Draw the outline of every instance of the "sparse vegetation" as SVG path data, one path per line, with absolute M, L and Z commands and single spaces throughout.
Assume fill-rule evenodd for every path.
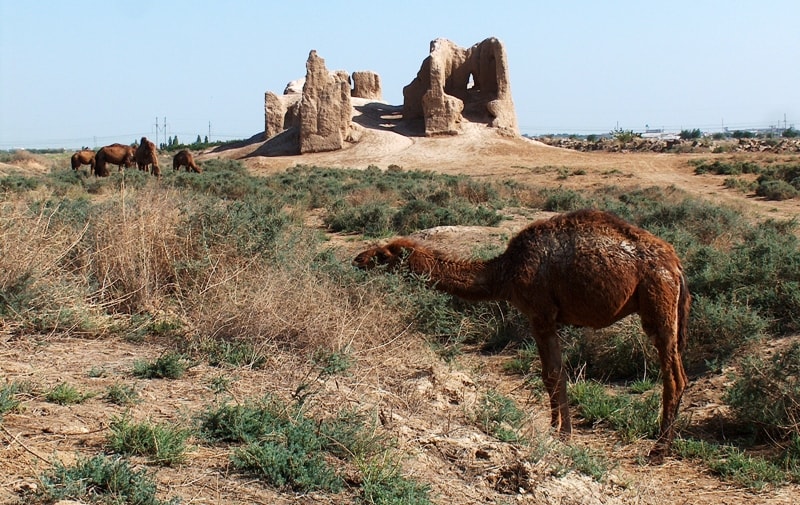
M 765 435 L 782 440 L 800 439 L 800 343 L 795 342 L 784 350 L 778 352 L 768 361 L 760 357 L 749 356 L 742 361 L 740 373 L 736 374 L 734 385 L 728 390 L 726 400 L 732 407 L 737 418 L 742 425 L 754 431 L 758 435 Z
M 190 365 L 186 357 L 179 353 L 171 351 L 167 351 L 154 361 L 138 360 L 134 362 L 133 373 L 136 377 L 149 379 L 158 378 L 177 379 L 183 376 Z
M 47 401 L 61 405 L 67 405 L 81 403 L 95 395 L 92 393 L 82 393 L 77 388 L 66 382 L 62 382 L 55 386 L 44 395 Z
M 519 433 L 526 416 L 524 412 L 518 408 L 512 400 L 490 389 L 482 398 L 472 414 L 474 421 L 483 432 L 493 436 L 504 442 L 512 442 L 517 443 L 524 442 Z
M 508 180 L 487 182 L 401 168 L 356 170 L 301 167 L 262 177 L 251 176 L 238 161 L 205 160 L 203 174 L 165 173 L 160 184 L 131 170 L 98 180 L 65 170 L 41 176 L 9 177 L 0 182 L 0 309 L 3 333 L 22 345 L 41 337 L 43 347 L 66 338 L 125 342 L 137 351 L 121 368 L 103 362 L 86 365 L 59 386 L 35 399 L 69 404 L 93 396 L 82 391 L 89 379 L 109 384 L 117 369 L 139 378 L 181 378 L 194 381 L 214 402 L 197 419 L 197 435 L 226 457 L 237 475 L 255 475 L 263 487 L 340 495 L 361 503 L 431 503 L 425 475 L 407 472 L 406 455 L 389 437 L 402 417 L 430 407 L 424 382 L 413 382 L 431 366 L 423 361 L 374 387 L 386 396 L 380 412 L 355 411 L 374 400 L 363 386 L 393 365 L 392 355 L 372 364 L 370 354 L 423 339 L 447 362 L 436 365 L 477 375 L 484 369 L 465 365 L 465 354 L 504 353 L 506 371 L 525 376 L 524 386 L 505 397 L 483 384 L 469 409 L 454 405 L 461 428 L 494 444 L 512 443 L 518 450 L 547 452 L 547 469 L 557 476 L 575 471 L 604 482 L 612 466 L 601 450 L 542 442 L 523 429 L 531 409 L 519 401 L 548 402 L 538 374 L 538 355 L 524 316 L 506 304 L 468 304 L 425 288 L 424 280 L 400 274 L 379 276 L 353 270 L 319 229 L 304 224 L 308 211 L 314 211 L 326 229 L 378 238 L 442 224 L 496 225 L 510 206 L 559 212 L 586 206 L 607 209 L 673 242 L 683 260 L 694 297 L 686 362 L 694 375 L 734 368 L 726 401 L 736 418 L 714 420 L 754 430 L 719 447 L 709 435 L 684 427 L 685 434 L 701 438 L 696 448 L 688 438 L 680 456 L 703 465 L 727 482 L 753 489 L 800 481 L 795 347 L 787 346 L 774 356 L 745 358 L 755 346 L 776 343 L 800 330 L 800 268 L 796 223 L 777 220 L 750 222 L 740 212 L 693 199 L 674 188 L 576 190 L 573 178 L 582 171 L 552 166 L 541 172 L 566 187 L 528 187 Z M 570 397 L 584 422 L 628 444 L 657 434 L 659 392 L 654 351 L 634 318 L 598 333 L 565 327 L 560 333 L 572 385 Z M 140 503 L 158 504 L 151 475 L 122 459 L 99 456 L 68 466 L 55 465 L 29 499 L 44 503 L 66 498 L 112 502 L 140 495 Z M 169 425 L 114 417 L 110 448 L 146 465 L 190 463 L 195 456 L 185 448 L 190 432 L 170 433 Z M 796 162 L 736 157 L 698 163 L 695 171 L 732 177 L 730 184 L 749 192 L 775 181 L 796 189 Z M 102 408 L 135 412 L 139 420 L 155 386 L 174 386 L 173 382 L 136 387 L 118 381 L 103 392 Z M 20 382 L 7 382 L 0 390 L 0 420 L 5 428 L 30 403 Z M 241 377 L 269 377 L 275 367 L 298 374 L 267 386 Z M 261 400 L 246 400 L 251 387 L 277 391 Z M 476 247 L 472 254 L 490 258 L 501 250 Z M 169 446 L 179 447 L 170 456 L 158 451 Z M 161 413 L 180 418 L 169 405 Z M 306 380 L 291 395 L 296 380 Z
M 5 383 L 0 389 L 0 424 L 2 424 L 4 414 L 15 411 L 19 408 L 21 401 L 18 397 L 24 390 L 25 386 L 19 382 L 15 382 Z
M 176 505 L 180 502 L 176 497 L 166 502 L 157 498 L 155 481 L 146 469 L 134 469 L 127 460 L 99 455 L 87 459 L 81 458 L 71 466 L 56 462 L 51 468 L 40 475 L 38 479 L 40 486 L 33 491 L 26 494 L 26 503 L 50 504 L 65 500 L 78 500 L 93 503 L 127 503 L 141 505 Z
M 120 383 L 115 383 L 108 388 L 104 397 L 110 402 L 122 406 L 131 406 L 140 402 L 140 397 L 135 387 L 133 386 Z
M 136 423 L 126 416 L 120 416 L 112 419 L 110 425 L 110 432 L 106 444 L 108 449 L 119 454 L 145 456 L 153 463 L 168 466 L 178 464 L 184 460 L 187 449 L 186 442 L 190 434 L 189 430 L 165 424 L 157 424 L 147 421 Z

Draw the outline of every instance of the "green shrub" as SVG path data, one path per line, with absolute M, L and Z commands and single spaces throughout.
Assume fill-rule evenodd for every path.
M 215 340 L 208 339 L 200 343 L 199 352 L 204 354 L 210 366 L 220 367 L 227 365 L 239 367 L 242 366 L 254 369 L 258 369 L 264 366 L 267 360 L 267 356 L 262 352 L 254 347 L 252 343 L 241 341 Z
M 602 380 L 632 380 L 644 376 L 648 373 L 658 373 L 659 365 L 657 353 L 650 340 L 643 332 L 638 317 L 634 316 L 623 320 L 609 327 L 598 330 L 589 330 L 573 327 L 562 327 L 558 333 L 564 349 L 565 361 L 572 370 L 579 370 L 586 378 Z
M 122 406 L 128 406 L 133 405 L 141 401 L 135 387 L 129 385 L 118 383 L 116 383 L 108 387 L 105 397 L 109 402 Z
M 389 235 L 392 231 L 391 221 L 393 212 L 390 206 L 384 202 L 371 202 L 358 206 L 353 206 L 343 201 L 333 207 L 333 211 L 325 216 L 324 223 L 331 231 L 338 232 L 360 233 L 367 237 L 380 237 Z
M 27 177 L 20 175 L 7 175 L 9 176 L 0 177 L 0 192 L 13 192 L 20 193 L 34 190 L 42 184 L 41 178 L 31 177 Z
M 557 212 L 565 212 L 590 207 L 592 203 L 579 193 L 572 190 L 558 188 L 560 189 L 544 189 L 539 192 L 545 199 L 542 209 L 546 211 Z
M 696 295 L 693 300 L 691 314 L 689 350 L 684 355 L 685 365 L 689 367 L 700 364 L 705 360 L 714 359 L 724 362 L 735 352 L 748 342 L 758 341 L 767 334 L 768 322 L 755 310 L 736 300 L 727 300 L 723 297 L 712 299 L 702 295 Z
M 68 405 L 81 403 L 95 395 L 92 393 L 82 393 L 73 386 L 65 382 L 61 382 L 44 395 L 47 401 L 61 405 Z
M 726 393 L 725 400 L 731 407 L 736 417 L 743 425 L 761 433 L 765 433 L 773 437 L 788 438 L 800 436 L 800 370 L 800 343 L 795 342 L 785 350 L 777 353 L 769 360 L 756 357 L 746 357 L 741 364 L 741 372 L 736 375 L 734 383 Z
M 395 213 L 392 219 L 393 229 L 400 234 L 408 234 L 417 230 L 432 228 L 437 226 L 462 225 L 495 226 L 503 218 L 494 211 L 483 206 L 474 206 L 465 201 L 455 201 L 445 206 L 429 201 L 415 199 L 407 202 Z
M 352 358 L 347 351 L 341 352 L 330 351 L 323 349 L 317 349 L 312 356 L 312 360 L 316 366 L 320 367 L 323 375 L 337 375 L 344 374 L 352 367 L 353 363 Z
M 793 185 L 788 182 L 781 180 L 763 180 L 758 182 L 758 186 L 756 189 L 756 195 L 763 197 L 768 200 L 781 201 L 796 198 L 800 193 Z
M 137 377 L 149 379 L 156 378 L 162 378 L 177 379 L 183 376 L 190 366 L 189 362 L 182 354 L 171 351 L 167 351 L 154 361 L 142 360 L 135 360 L 133 368 L 133 374 Z
M 570 444 L 565 446 L 562 450 L 568 462 L 560 463 L 555 467 L 553 472 L 555 476 L 562 477 L 572 470 L 588 476 L 598 482 L 603 482 L 609 471 L 610 463 L 601 451 Z
M 335 442 L 323 436 L 317 423 L 304 416 L 300 407 L 288 407 L 273 398 L 266 398 L 258 403 L 242 405 L 223 405 L 215 409 L 209 409 L 201 417 L 201 434 L 211 441 L 245 441 L 246 445 L 235 450 L 230 458 L 237 469 L 253 473 L 267 480 L 269 484 L 279 488 L 288 487 L 298 491 L 325 490 L 335 492 L 342 488 L 343 483 L 341 478 L 326 460 L 324 449 Z
M 626 394 L 610 395 L 601 384 L 591 381 L 578 381 L 568 387 L 568 396 L 572 404 L 576 405 L 581 416 L 586 422 L 591 424 L 604 423 L 608 425 L 619 434 L 624 441 L 630 442 L 642 437 L 654 438 L 659 434 L 660 394 L 654 392 L 642 395 L 630 395 Z
M 625 130 L 621 128 L 616 128 L 609 133 L 616 141 L 625 143 L 629 142 L 637 138 L 641 137 L 641 135 L 630 130 Z
M 362 480 L 361 485 L 361 493 L 358 503 L 373 505 L 430 505 L 429 493 L 430 489 L 427 485 L 419 483 L 401 476 L 399 464 L 372 459 L 361 465 Z
M 126 460 L 99 455 L 88 459 L 80 459 L 73 465 L 67 466 L 59 462 L 39 476 L 39 485 L 36 490 L 26 496 L 27 502 L 49 504 L 64 500 L 76 500 L 95 503 L 150 505 L 177 505 L 180 501 L 176 498 L 166 502 L 156 499 L 156 484 L 146 469 L 134 470 Z
M 782 484 L 786 482 L 788 477 L 786 473 L 774 463 L 766 459 L 747 455 L 735 447 L 728 445 L 718 445 L 691 439 L 677 439 L 672 446 L 676 454 L 683 458 L 700 460 L 713 472 L 725 480 L 747 488 L 759 490 L 770 484 Z
M 111 432 L 107 439 L 107 448 L 114 452 L 126 455 L 146 456 L 152 463 L 169 466 L 180 463 L 185 459 L 186 448 L 186 442 L 190 434 L 189 430 L 178 428 L 168 424 L 154 424 L 146 421 L 141 423 L 134 423 L 126 416 L 112 418 L 110 425 Z
M 24 384 L 16 381 L 7 383 L 0 387 L 0 423 L 2 423 L 4 414 L 17 410 L 20 404 L 20 401 L 18 397 L 26 388 Z
M 709 173 L 717 175 L 725 175 L 758 174 L 762 172 L 761 166 L 754 162 L 750 161 L 743 161 L 734 159 L 727 161 L 717 159 L 713 161 L 701 160 L 694 160 L 689 162 L 695 166 L 695 174 L 702 174 Z
M 472 414 L 472 419 L 483 432 L 505 442 L 522 442 L 519 430 L 527 417 L 523 411 L 519 409 L 513 401 L 495 391 L 490 390 L 479 401 Z

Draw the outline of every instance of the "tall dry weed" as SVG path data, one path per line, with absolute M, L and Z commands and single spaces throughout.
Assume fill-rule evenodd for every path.
M 94 297 L 109 310 L 127 313 L 148 312 L 163 308 L 166 295 L 173 294 L 178 290 L 176 266 L 191 259 L 195 253 L 179 207 L 180 200 L 173 191 L 160 188 L 147 187 L 139 191 L 128 193 L 122 191 L 106 204 L 105 211 L 93 219 L 89 240 L 91 244 L 91 260 L 88 266 L 88 273 L 96 282 Z
M 56 210 L 43 207 L 35 212 L 26 200 L 6 200 L 0 207 L 0 313 L 18 322 L 36 320 L 40 322 L 46 320 L 59 326 L 70 323 L 59 323 L 52 318 L 58 319 L 64 308 L 69 308 L 73 312 L 81 310 L 83 294 L 74 281 L 74 272 L 64 269 L 64 259 L 75 250 L 86 232 L 86 228 L 77 229 L 53 219 Z
M 369 284 L 340 282 L 314 268 L 311 257 L 316 248 L 297 242 L 293 249 L 294 255 L 283 253 L 283 261 L 266 263 L 258 261 L 217 264 L 216 268 L 207 270 L 206 288 L 193 291 L 186 300 L 187 318 L 193 322 L 198 333 L 205 337 L 230 340 L 243 339 L 258 345 L 297 351 L 322 349 L 359 351 L 381 346 L 384 341 L 401 331 L 403 326 L 401 314 L 389 310 L 381 292 L 372 292 Z

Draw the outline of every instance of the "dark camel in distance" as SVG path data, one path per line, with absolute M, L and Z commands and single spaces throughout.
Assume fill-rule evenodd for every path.
M 182 166 L 186 166 L 186 171 L 192 171 L 196 173 L 201 173 L 201 169 L 199 167 L 195 162 L 192 153 L 189 151 L 184 149 L 175 154 L 173 158 L 173 170 L 177 171 Z
M 636 227 L 609 213 L 592 210 L 580 210 L 533 223 L 513 237 L 504 253 L 490 260 L 459 260 L 430 249 L 411 239 L 399 238 L 383 246 L 376 246 L 358 254 L 352 263 L 363 270 L 386 264 L 389 269 L 404 268 L 426 277 L 434 288 L 470 301 L 504 300 L 510 302 L 529 319 L 541 362 L 543 380 L 549 395 L 552 427 L 567 437 L 572 431 L 566 390 L 567 376 L 563 366 L 559 340 L 556 332 L 558 325 L 604 328 L 633 313 L 638 313 L 644 330 L 658 350 L 663 385 L 660 435 L 650 454 L 651 461 L 660 462 L 670 449 L 680 401 L 687 382 L 681 355 L 687 340 L 687 325 L 691 298 L 679 258 L 671 245 L 646 231 Z
M 140 141 L 139 145 L 135 151 L 134 158 L 140 171 L 148 171 L 148 166 L 150 167 L 149 172 L 155 176 L 160 177 L 161 175 L 157 154 L 157 150 L 155 144 L 147 138 L 143 136 Z

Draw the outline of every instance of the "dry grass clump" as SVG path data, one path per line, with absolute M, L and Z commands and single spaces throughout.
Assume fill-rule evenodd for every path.
M 227 263 L 220 262 L 205 272 L 207 276 L 202 281 L 203 288 L 194 291 L 187 296 L 185 306 L 187 319 L 192 321 L 196 333 L 215 339 L 235 340 L 242 339 L 261 344 L 269 344 L 285 349 L 327 349 L 337 352 L 379 345 L 383 340 L 402 328 L 401 315 L 386 311 L 384 297 L 370 291 L 370 285 L 337 282 L 335 278 L 323 274 L 312 264 L 311 251 L 297 247 L 295 259 L 278 263 L 251 262 Z
M 77 272 L 64 268 L 64 259 L 73 253 L 86 232 L 86 228 L 76 229 L 53 219 L 54 210 L 43 207 L 36 211 L 23 200 L 4 201 L 0 207 L 0 295 L 0 315 L 5 315 L 17 321 L 30 321 L 42 325 L 59 327 L 74 325 L 74 314 L 81 312 L 90 312 L 83 302 L 81 288 L 75 284 Z
M 149 312 L 162 309 L 167 295 L 174 294 L 180 289 L 176 266 L 198 256 L 190 237 L 186 235 L 184 218 L 175 193 L 170 190 L 147 188 L 135 193 L 135 198 L 128 198 L 124 191 L 119 193 L 119 198 L 107 201 L 104 210 L 93 221 L 90 232 L 90 259 L 86 265 L 89 275 L 97 281 L 94 297 L 109 310 L 126 313 Z

